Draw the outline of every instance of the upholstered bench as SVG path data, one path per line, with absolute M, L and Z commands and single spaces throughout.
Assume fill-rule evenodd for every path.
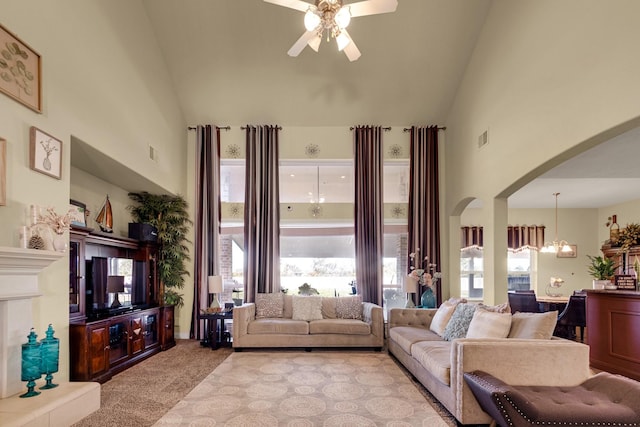
M 640 426 L 640 383 L 625 377 L 602 372 L 573 387 L 535 386 L 511 386 L 491 375 L 481 371 L 464 373 L 464 378 L 483 410 L 489 414 L 497 424 L 503 427 L 512 426 L 612 426 L 625 427 Z

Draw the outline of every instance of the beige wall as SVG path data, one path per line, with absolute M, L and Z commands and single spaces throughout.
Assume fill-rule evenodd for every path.
M 70 137 L 75 136 L 171 192 L 184 192 L 186 181 L 184 144 L 186 140 L 186 127 L 161 56 L 143 8 L 139 2 L 126 0 L 94 1 L 75 0 L 47 1 L 23 0 L 2 0 L 2 24 L 38 52 L 42 58 L 42 114 L 36 113 L 10 98 L 0 93 L 0 137 L 7 139 L 7 205 L 0 207 L 0 246 L 18 246 L 17 228 L 26 223 L 28 205 L 52 206 L 61 213 L 67 210 L 70 197 L 86 198 L 92 210 L 99 206 L 107 193 L 114 196 L 118 212 L 123 204 L 122 191 L 70 168 Z M 52 324 L 61 341 L 60 380 L 68 379 L 68 258 L 64 257 L 46 269 L 39 277 L 41 297 L 34 299 L 34 329 L 42 336 L 48 324 Z M 28 162 L 29 126 L 35 126 L 63 141 L 62 180 L 57 180 L 30 170 Z M 147 161 L 148 144 L 153 144 L 160 154 L 158 163 Z M 116 213 L 117 230 L 127 226 Z
M 635 54 L 640 33 L 634 17 L 640 13 L 640 3 L 633 1 L 563 1 L 543 0 L 523 2 L 496 0 L 493 4 L 447 121 L 447 138 L 445 219 L 451 222 L 449 255 L 455 255 L 457 217 L 471 198 L 482 199 L 486 243 L 489 252 L 504 253 L 506 242 L 507 205 L 504 199 L 529 180 L 581 151 L 636 125 L 639 114 L 640 83 L 637 77 L 640 72 L 640 56 Z M 496 284 L 495 293 L 489 293 L 488 303 L 506 290 L 506 269 L 496 256 L 485 267 L 487 280 Z M 480 149 L 477 145 L 478 135 L 488 129 L 489 143 Z

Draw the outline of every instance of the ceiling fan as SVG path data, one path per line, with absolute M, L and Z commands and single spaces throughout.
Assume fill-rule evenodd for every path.
M 338 45 L 338 50 L 344 52 L 350 61 L 355 61 L 362 55 L 346 29 L 350 22 L 350 18 L 376 14 L 395 12 L 397 5 L 397 0 L 365 0 L 344 5 L 343 0 L 315 0 L 315 5 L 301 0 L 263 0 L 267 2 L 305 12 L 304 21 L 306 31 L 287 52 L 289 56 L 296 57 L 308 45 L 317 53 L 322 37 L 326 33 L 327 41 L 334 37 Z

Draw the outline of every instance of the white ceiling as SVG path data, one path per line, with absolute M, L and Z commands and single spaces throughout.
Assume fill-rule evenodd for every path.
M 294 126 L 336 126 L 372 123 L 386 126 L 420 124 L 445 124 L 448 113 L 491 4 L 490 0 L 399 0 L 397 11 L 393 13 L 354 18 L 348 30 L 363 55 L 353 63 L 335 48 L 335 42 L 322 42 L 318 54 L 307 47 L 296 59 L 285 53 L 304 31 L 303 13 L 259 0 L 142 0 L 164 56 L 187 123 L 191 125 L 209 123 L 219 125 L 253 123 L 264 123 Z M 634 131 L 611 142 L 609 147 L 599 146 L 546 173 L 509 197 L 509 207 L 553 207 L 555 200 L 552 194 L 560 191 L 559 207 L 600 207 L 640 198 L 640 169 L 636 165 L 640 155 L 640 132 Z

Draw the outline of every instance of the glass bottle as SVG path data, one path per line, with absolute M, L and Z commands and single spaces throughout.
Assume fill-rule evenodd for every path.
M 617 215 L 612 215 L 610 229 L 610 238 L 611 242 L 614 242 L 618 240 L 620 227 L 617 223 Z

